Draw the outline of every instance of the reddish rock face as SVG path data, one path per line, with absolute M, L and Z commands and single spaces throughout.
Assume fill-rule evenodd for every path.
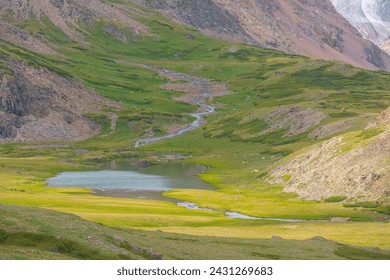
M 190 1 L 166 0 L 145 1 L 141 0 L 131 0 L 159 10 L 170 17 L 199 29 L 206 34 L 234 41 L 243 41 L 261 46 L 328 60 L 339 60 L 360 67 L 372 69 L 383 69 L 390 70 L 390 57 L 373 43 L 362 38 L 358 30 L 351 25 L 345 18 L 338 13 L 329 0 L 277 0 L 273 1 L 261 0 L 248 0 L 244 1 L 228 0 L 194 0 Z

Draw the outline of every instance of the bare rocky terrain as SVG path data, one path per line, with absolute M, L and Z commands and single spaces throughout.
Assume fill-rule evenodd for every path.
M 265 134 L 278 131 L 278 130 L 283 129 L 287 131 L 287 134 L 284 136 L 290 136 L 297 135 L 303 133 L 312 128 L 320 124 L 321 121 L 326 118 L 326 114 L 316 109 L 292 107 L 292 108 L 279 107 L 279 108 L 270 113 L 263 118 L 267 123 L 270 128 L 262 132 L 262 134 Z
M 21 47 L 29 49 L 35 52 L 40 53 L 55 55 L 56 53 L 50 46 L 44 43 L 38 39 L 33 37 L 29 34 L 23 30 L 1 19 L 0 20 L 0 38 L 11 43 Z
M 345 196 L 354 200 L 369 201 L 379 200 L 390 194 L 390 168 L 389 164 L 390 156 L 390 107 L 379 116 L 359 135 L 352 137 L 347 135 L 335 137 L 331 139 L 297 154 L 292 156 L 288 161 L 282 163 L 271 171 L 270 182 L 282 184 L 286 186 L 284 191 L 298 193 L 302 198 L 319 200 L 334 196 Z M 380 134 L 372 136 L 367 136 L 369 129 L 377 129 Z
M 194 27 L 206 34 L 226 40 L 241 41 L 261 46 L 328 60 L 339 60 L 360 67 L 374 69 L 385 69 L 390 70 L 390 57 L 375 44 L 362 38 L 361 34 L 344 18 L 337 12 L 329 0 L 306 1 L 302 0 L 279 0 L 275 1 L 255 0 L 242 1 L 226 0 L 195 0 L 191 1 L 171 0 L 156 0 L 152 1 L 138 0 L 129 0 L 160 11 L 165 15 L 178 21 Z
M 119 104 L 107 99 L 84 87 L 77 81 L 62 77 L 44 68 L 33 68 L 19 62 L 11 61 L 5 64 L 12 64 L 8 73 L 0 72 L 0 142 L 17 141 L 35 141 L 82 140 L 90 137 L 99 132 L 100 126 L 86 117 L 86 113 L 98 112 L 104 107 L 118 108 Z
M 63 32 L 70 38 L 76 41 L 84 43 L 81 31 L 86 32 L 82 25 L 90 26 L 95 24 L 100 17 L 108 21 L 113 20 L 120 25 L 136 34 L 147 34 L 148 30 L 144 25 L 134 19 L 128 10 L 121 9 L 117 6 L 100 0 L 13 0 L 0 0 L 0 18 L 6 18 L 8 22 L 19 20 L 45 20 L 47 19 Z M 11 26 L 1 21 L 0 34 L 1 38 L 21 46 L 29 47 L 31 42 L 36 43 L 37 40 L 32 41 L 33 39 L 24 33 L 21 29 L 16 26 Z M 42 52 L 49 52 L 45 46 L 40 43 L 32 49 Z M 113 27 L 109 25 L 106 29 L 111 32 Z M 44 38 L 40 39 L 45 42 Z M 114 30 L 117 35 L 117 30 Z

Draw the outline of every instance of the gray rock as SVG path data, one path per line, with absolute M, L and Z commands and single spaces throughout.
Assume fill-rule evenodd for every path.
M 211 0 L 195 0 L 191 1 L 175 0 L 156 0 L 154 1 L 143 1 L 146 6 L 170 13 L 178 17 L 179 20 L 198 29 L 211 30 L 218 33 L 222 33 L 242 39 L 249 37 L 245 30 L 241 26 L 241 25 L 235 16 L 231 14 L 228 10 L 222 8 Z

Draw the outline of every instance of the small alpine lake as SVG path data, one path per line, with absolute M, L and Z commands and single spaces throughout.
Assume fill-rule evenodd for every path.
M 167 163 L 159 165 L 153 165 L 142 167 L 135 166 L 128 162 L 114 161 L 103 165 L 99 171 L 88 171 L 64 172 L 46 180 L 49 187 L 78 187 L 87 188 L 93 190 L 95 194 L 104 196 L 125 197 L 145 199 L 174 200 L 162 196 L 163 192 L 175 189 L 214 189 L 213 187 L 200 179 L 196 174 L 200 174 L 206 171 L 206 167 L 189 163 Z

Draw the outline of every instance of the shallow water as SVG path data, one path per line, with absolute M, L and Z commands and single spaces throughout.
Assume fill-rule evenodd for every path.
M 153 165 L 145 168 L 137 167 L 126 162 L 117 162 L 115 161 L 101 166 L 102 170 L 97 171 L 67 172 L 61 173 L 54 177 L 47 179 L 48 187 L 80 187 L 92 189 L 97 195 L 151 199 L 173 200 L 162 196 L 162 192 L 175 189 L 213 189 L 213 187 L 203 181 L 195 175 L 205 172 L 206 168 L 198 165 L 186 163 L 170 163 L 159 165 Z
M 242 214 L 237 212 L 223 211 L 224 212 L 226 217 L 229 218 L 234 219 L 238 219 L 259 220 L 275 221 L 286 222 L 294 222 L 292 223 L 299 222 L 303 222 L 306 220 L 293 219 L 273 218 L 263 218 L 250 216 Z M 186 202 L 180 202 L 176 205 L 192 210 L 193 210 L 216 211 L 214 210 L 209 208 L 205 208 L 199 207 L 198 203 Z

